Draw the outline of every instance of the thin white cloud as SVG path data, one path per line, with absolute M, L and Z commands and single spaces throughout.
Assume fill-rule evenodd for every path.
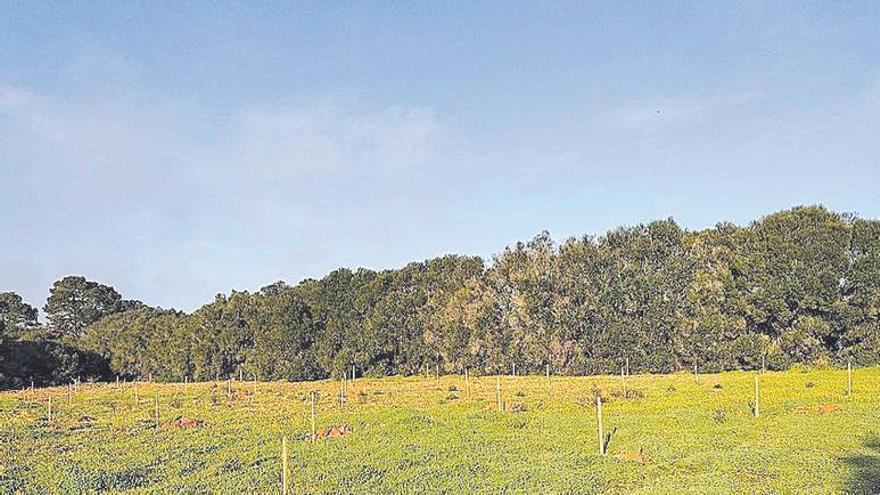
M 14 111 L 15 109 L 35 104 L 39 99 L 38 94 L 17 87 L 6 85 L 0 85 L 0 108 L 5 114 Z
M 384 170 L 405 169 L 426 159 L 442 137 L 441 126 L 433 112 L 428 108 L 395 106 L 377 110 L 361 110 L 343 105 L 325 104 L 314 108 L 296 107 L 277 109 L 254 109 L 244 113 L 235 125 L 236 147 L 244 165 L 252 170 L 273 174 L 295 171 L 323 172 L 367 166 Z
M 228 172 L 270 177 L 357 169 L 380 172 L 409 169 L 429 159 L 443 139 L 443 127 L 433 111 L 426 107 L 394 105 L 382 108 L 363 108 L 348 100 L 325 99 L 310 106 L 253 107 L 235 111 L 218 121 L 210 109 L 195 107 L 188 101 L 135 98 L 120 94 L 101 100 L 70 100 L 13 86 L 0 85 L 0 118 L 13 133 L 43 142 L 44 147 L 63 159 L 47 167 L 68 166 L 83 170 L 128 170 L 140 175 L 181 167 L 192 170 L 194 174 L 216 173 L 221 166 Z

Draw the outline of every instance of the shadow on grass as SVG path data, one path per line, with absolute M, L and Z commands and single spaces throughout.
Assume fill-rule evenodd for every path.
M 844 486 L 842 492 L 849 495 L 869 495 L 880 494 L 880 436 L 874 434 L 863 440 L 863 445 L 871 451 L 867 454 L 855 455 L 842 458 L 842 462 L 850 469 L 850 478 Z

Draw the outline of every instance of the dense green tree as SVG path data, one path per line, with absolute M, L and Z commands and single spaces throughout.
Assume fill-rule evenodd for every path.
M 257 311 L 250 312 L 249 326 L 253 332 L 253 344 L 245 351 L 243 367 L 251 375 L 264 380 L 306 380 L 326 375 L 315 353 L 315 340 L 321 334 L 314 320 L 311 307 L 307 303 L 300 292 L 293 288 L 284 286 L 277 291 L 271 292 L 263 291 L 253 296 Z
M 835 304 L 834 317 L 841 330 L 837 344 L 843 356 L 856 358 L 859 363 L 872 364 L 880 362 L 880 221 L 854 218 L 851 222 L 852 235 L 848 253 L 848 268 L 840 282 L 841 299 Z
M 89 280 L 81 276 L 67 276 L 55 282 L 50 290 L 50 295 L 43 309 L 47 315 L 50 324 L 61 334 L 77 337 L 81 336 L 87 326 L 103 317 L 126 309 L 131 303 L 123 303 L 121 296 L 114 288 Z
M 375 271 L 361 269 L 354 272 L 344 268 L 335 270 L 319 281 L 309 280 L 303 281 L 297 288 L 312 309 L 314 323 L 320 330 L 315 343 L 315 353 L 322 368 L 334 376 L 339 377 L 353 365 L 360 365 L 362 370 L 365 362 L 361 351 L 364 347 L 364 321 L 370 308 L 374 303 L 369 288 L 378 275 Z
M 34 328 L 37 324 L 37 309 L 24 302 L 21 296 L 13 292 L 0 292 L 0 343 L 4 338 L 13 339 L 17 338 L 24 332 L 29 329 Z
M 79 346 L 106 359 L 115 374 L 128 378 L 145 378 L 151 376 L 157 379 L 182 380 L 193 372 L 190 360 L 190 339 L 193 334 L 186 324 L 186 317 L 181 313 L 171 310 L 163 310 L 143 307 L 109 315 L 88 326 L 79 342 Z

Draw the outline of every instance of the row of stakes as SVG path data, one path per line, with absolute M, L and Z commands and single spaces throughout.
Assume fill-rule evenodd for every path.
M 349 381 L 353 381 L 355 376 L 355 366 L 351 366 L 351 379 L 344 375 L 341 381 L 339 400 L 341 406 L 347 402 L 347 385 Z M 629 373 L 629 359 L 627 358 L 625 366 L 621 368 L 621 375 L 624 399 L 628 397 L 627 380 Z M 496 376 L 496 405 L 499 412 L 506 410 L 506 405 L 502 399 L 500 383 L 500 377 Z M 67 395 L 68 405 L 70 405 L 74 394 L 79 391 L 80 381 L 76 380 L 67 386 Z M 755 393 L 754 414 L 757 418 L 760 414 L 760 405 L 758 376 L 755 376 Z M 847 364 L 847 396 L 852 395 L 852 369 L 851 362 Z M 154 417 L 156 425 L 158 424 L 159 395 L 157 391 L 154 401 Z M 469 368 L 465 368 L 464 372 L 466 392 L 467 397 L 470 398 Z M 137 382 L 132 382 L 135 402 L 139 404 L 140 398 L 137 387 Z M 52 397 L 48 396 L 48 421 L 52 422 Z M 231 380 L 227 380 L 227 395 L 232 396 Z M 546 365 L 546 378 L 549 384 L 551 375 L 549 365 Z M 315 403 L 314 391 L 312 394 L 312 411 L 314 416 Z M 597 411 L 601 408 L 601 397 L 597 397 Z M 513 376 L 517 376 L 515 363 L 512 368 Z M 696 364 L 694 370 L 695 381 L 698 374 Z M 240 370 L 239 372 L 239 381 L 243 380 Z M 116 380 L 117 387 L 120 382 L 117 375 Z M 188 384 L 188 375 L 185 379 L 185 384 Z M 439 369 L 436 377 L 439 378 Z M 764 370 L 762 365 L 762 374 Z
M 596 400 L 597 426 L 597 434 L 599 455 L 607 455 L 607 450 L 610 439 L 605 435 L 603 424 L 602 397 L 597 395 Z M 282 437 L 282 495 L 288 495 L 290 482 L 288 458 L 289 459 L 287 437 Z M 317 391 L 312 391 L 310 395 L 311 403 L 311 434 L 310 439 L 313 443 L 317 439 L 316 422 L 316 409 Z M 344 375 L 341 381 L 339 400 L 341 406 L 347 402 L 347 389 L 349 381 L 354 381 L 355 369 L 352 365 L 351 378 Z M 759 377 L 755 374 L 754 381 L 754 405 L 752 411 L 755 418 L 760 417 L 760 392 Z M 496 375 L 496 405 L 498 412 L 506 412 L 506 404 L 502 399 L 500 377 Z M 621 370 L 621 375 L 624 399 L 628 394 L 626 379 L 629 375 L 629 360 L 627 357 L 626 364 Z M 159 396 L 158 391 L 154 399 L 154 424 L 157 429 L 160 423 Z M 68 405 L 72 400 L 73 394 L 79 390 L 80 380 L 76 380 L 67 387 Z M 852 396 L 852 364 L 848 361 L 847 368 L 847 397 Z M 48 396 L 48 424 L 53 422 L 53 405 L 52 396 Z M 464 368 L 466 395 L 470 398 L 469 368 Z M 139 397 L 135 381 L 133 382 L 135 401 L 139 403 Z M 545 371 L 548 384 L 551 378 L 550 367 L 546 365 Z M 231 396 L 231 380 L 227 380 L 227 393 Z M 512 367 L 513 376 L 517 376 L 515 363 Z M 694 375 L 696 380 L 699 373 L 695 364 Z M 762 374 L 766 368 L 762 361 Z M 119 383 L 118 375 L 116 379 L 117 387 Z M 439 367 L 436 376 L 439 380 Z M 188 377 L 185 377 L 185 383 L 188 383 Z M 239 377 L 241 381 L 241 371 Z
M 603 424 L 602 397 L 597 395 L 596 400 L 598 448 L 600 457 L 607 455 L 610 437 L 605 434 Z M 282 495 L 289 495 L 288 447 L 286 437 L 282 437 Z M 760 394 L 759 375 L 754 376 L 754 406 L 752 410 L 754 418 L 760 417 Z M 498 412 L 506 412 L 506 405 L 502 399 L 500 377 L 496 375 L 496 405 Z M 629 374 L 629 359 L 627 358 L 625 367 L 621 369 L 621 374 L 624 398 L 627 398 L 627 390 L 626 379 Z M 847 363 L 847 385 L 846 396 L 850 397 L 852 393 L 852 369 L 851 362 Z M 312 408 L 311 412 L 312 442 L 315 438 L 315 392 L 312 392 Z M 466 395 L 470 398 L 469 373 L 468 368 L 464 368 Z M 344 404 L 346 381 L 343 377 L 340 395 L 340 402 Z M 549 385 L 550 381 L 550 367 L 546 365 L 546 377 Z M 695 364 L 694 370 L 695 380 L 697 379 L 698 371 Z M 762 358 L 762 375 L 766 369 Z M 513 364 L 513 376 L 516 376 L 516 368 Z M 439 378 L 439 370 L 436 376 Z
M 317 391 L 311 391 L 311 419 L 312 439 L 316 434 L 316 409 Z M 73 382 L 67 385 L 67 402 L 68 406 L 72 406 L 73 397 L 78 393 L 81 383 L 79 379 L 75 379 Z M 160 395 L 158 390 L 154 396 L 153 405 L 153 419 L 154 427 L 158 428 L 160 424 L 159 399 Z M 345 377 L 342 381 L 343 385 L 340 391 L 340 404 L 346 403 L 347 385 L 347 381 L 354 381 L 355 372 L 355 368 L 352 366 L 352 378 Z M 49 395 L 47 399 L 47 423 L 52 424 L 55 415 L 53 396 Z M 141 395 L 138 388 L 138 381 L 131 381 L 131 386 L 133 393 L 133 399 L 135 404 L 139 404 L 141 400 Z M 232 384 L 232 379 L 226 380 L 226 388 L 227 396 L 232 397 L 233 393 Z M 116 378 L 116 384 L 119 388 L 120 382 L 118 375 Z M 189 383 L 188 377 L 185 377 L 184 386 Z M 152 383 L 152 378 L 150 375 L 148 383 Z M 254 386 L 258 383 L 254 378 Z M 243 379 L 240 374 L 240 381 Z M 33 384 L 30 389 L 33 390 Z M 256 393 L 256 387 L 253 392 Z
M 355 366 L 351 366 L 351 379 L 344 375 L 341 381 L 339 400 L 341 406 L 347 402 L 347 385 L 349 381 L 353 381 L 355 376 Z M 502 399 L 500 383 L 500 377 L 496 376 L 496 405 L 499 412 L 506 411 L 506 405 Z M 621 368 L 621 375 L 624 399 L 628 397 L 627 380 L 629 373 L 629 361 L 627 357 L 625 366 Z M 755 399 L 753 413 L 757 418 L 760 414 L 759 380 L 755 375 Z M 74 394 L 79 391 L 80 381 L 75 379 L 67 388 L 67 395 L 68 405 L 70 405 Z M 847 396 L 852 395 L 852 369 L 851 362 L 847 363 Z M 155 423 L 158 427 L 159 395 L 157 391 L 154 401 L 154 415 Z M 464 372 L 466 392 L 467 397 L 470 398 L 469 368 L 465 368 Z M 51 424 L 53 416 L 52 397 L 48 396 L 48 413 L 47 418 Z M 312 392 L 312 434 L 314 435 L 315 392 Z M 140 397 L 136 386 L 137 382 L 132 382 L 135 402 L 139 403 Z M 545 365 L 546 378 L 549 384 L 551 375 L 549 365 Z M 227 395 L 232 396 L 231 380 L 227 380 Z M 601 411 L 601 397 L 597 397 L 597 411 Z M 513 376 L 517 376 L 515 363 L 512 367 Z M 695 364 L 694 369 L 695 380 L 698 375 L 698 371 Z M 241 371 L 239 371 L 239 382 L 243 379 Z M 120 382 L 117 375 L 116 380 L 117 387 Z M 188 375 L 185 379 L 185 384 L 188 384 Z M 762 361 L 762 373 L 765 371 Z M 439 379 L 439 368 L 436 377 Z M 601 430 L 601 417 L 599 422 Z

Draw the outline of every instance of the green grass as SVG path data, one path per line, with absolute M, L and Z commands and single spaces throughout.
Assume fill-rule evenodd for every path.
M 544 377 L 500 377 L 508 412 L 495 411 L 495 377 L 470 377 L 470 399 L 463 377 L 360 379 L 350 385 L 347 406 L 338 405 L 339 382 L 283 383 L 232 383 L 233 397 L 227 397 L 226 384 L 137 384 L 138 402 L 131 384 L 83 385 L 69 404 L 65 387 L 0 394 L 0 493 L 280 493 L 281 437 L 289 438 L 292 493 L 390 493 L 579 494 L 602 493 L 653 494 L 880 493 L 880 368 L 854 370 L 853 395 L 846 398 L 846 370 L 796 370 L 761 375 L 761 417 L 751 416 L 755 373 L 736 372 L 713 375 L 637 375 L 627 379 L 630 398 L 621 398 L 621 377 L 554 377 L 550 385 Z M 310 390 L 319 390 L 317 429 L 343 424 L 352 425 L 353 433 L 310 443 Z M 605 429 L 614 431 L 607 456 L 599 456 L 594 395 L 598 388 L 607 399 L 603 406 Z M 198 428 L 174 429 L 167 424 L 181 416 L 205 422 Z M 154 396 L 159 393 L 160 429 L 153 428 Z M 53 421 L 47 422 L 48 396 L 53 396 Z

